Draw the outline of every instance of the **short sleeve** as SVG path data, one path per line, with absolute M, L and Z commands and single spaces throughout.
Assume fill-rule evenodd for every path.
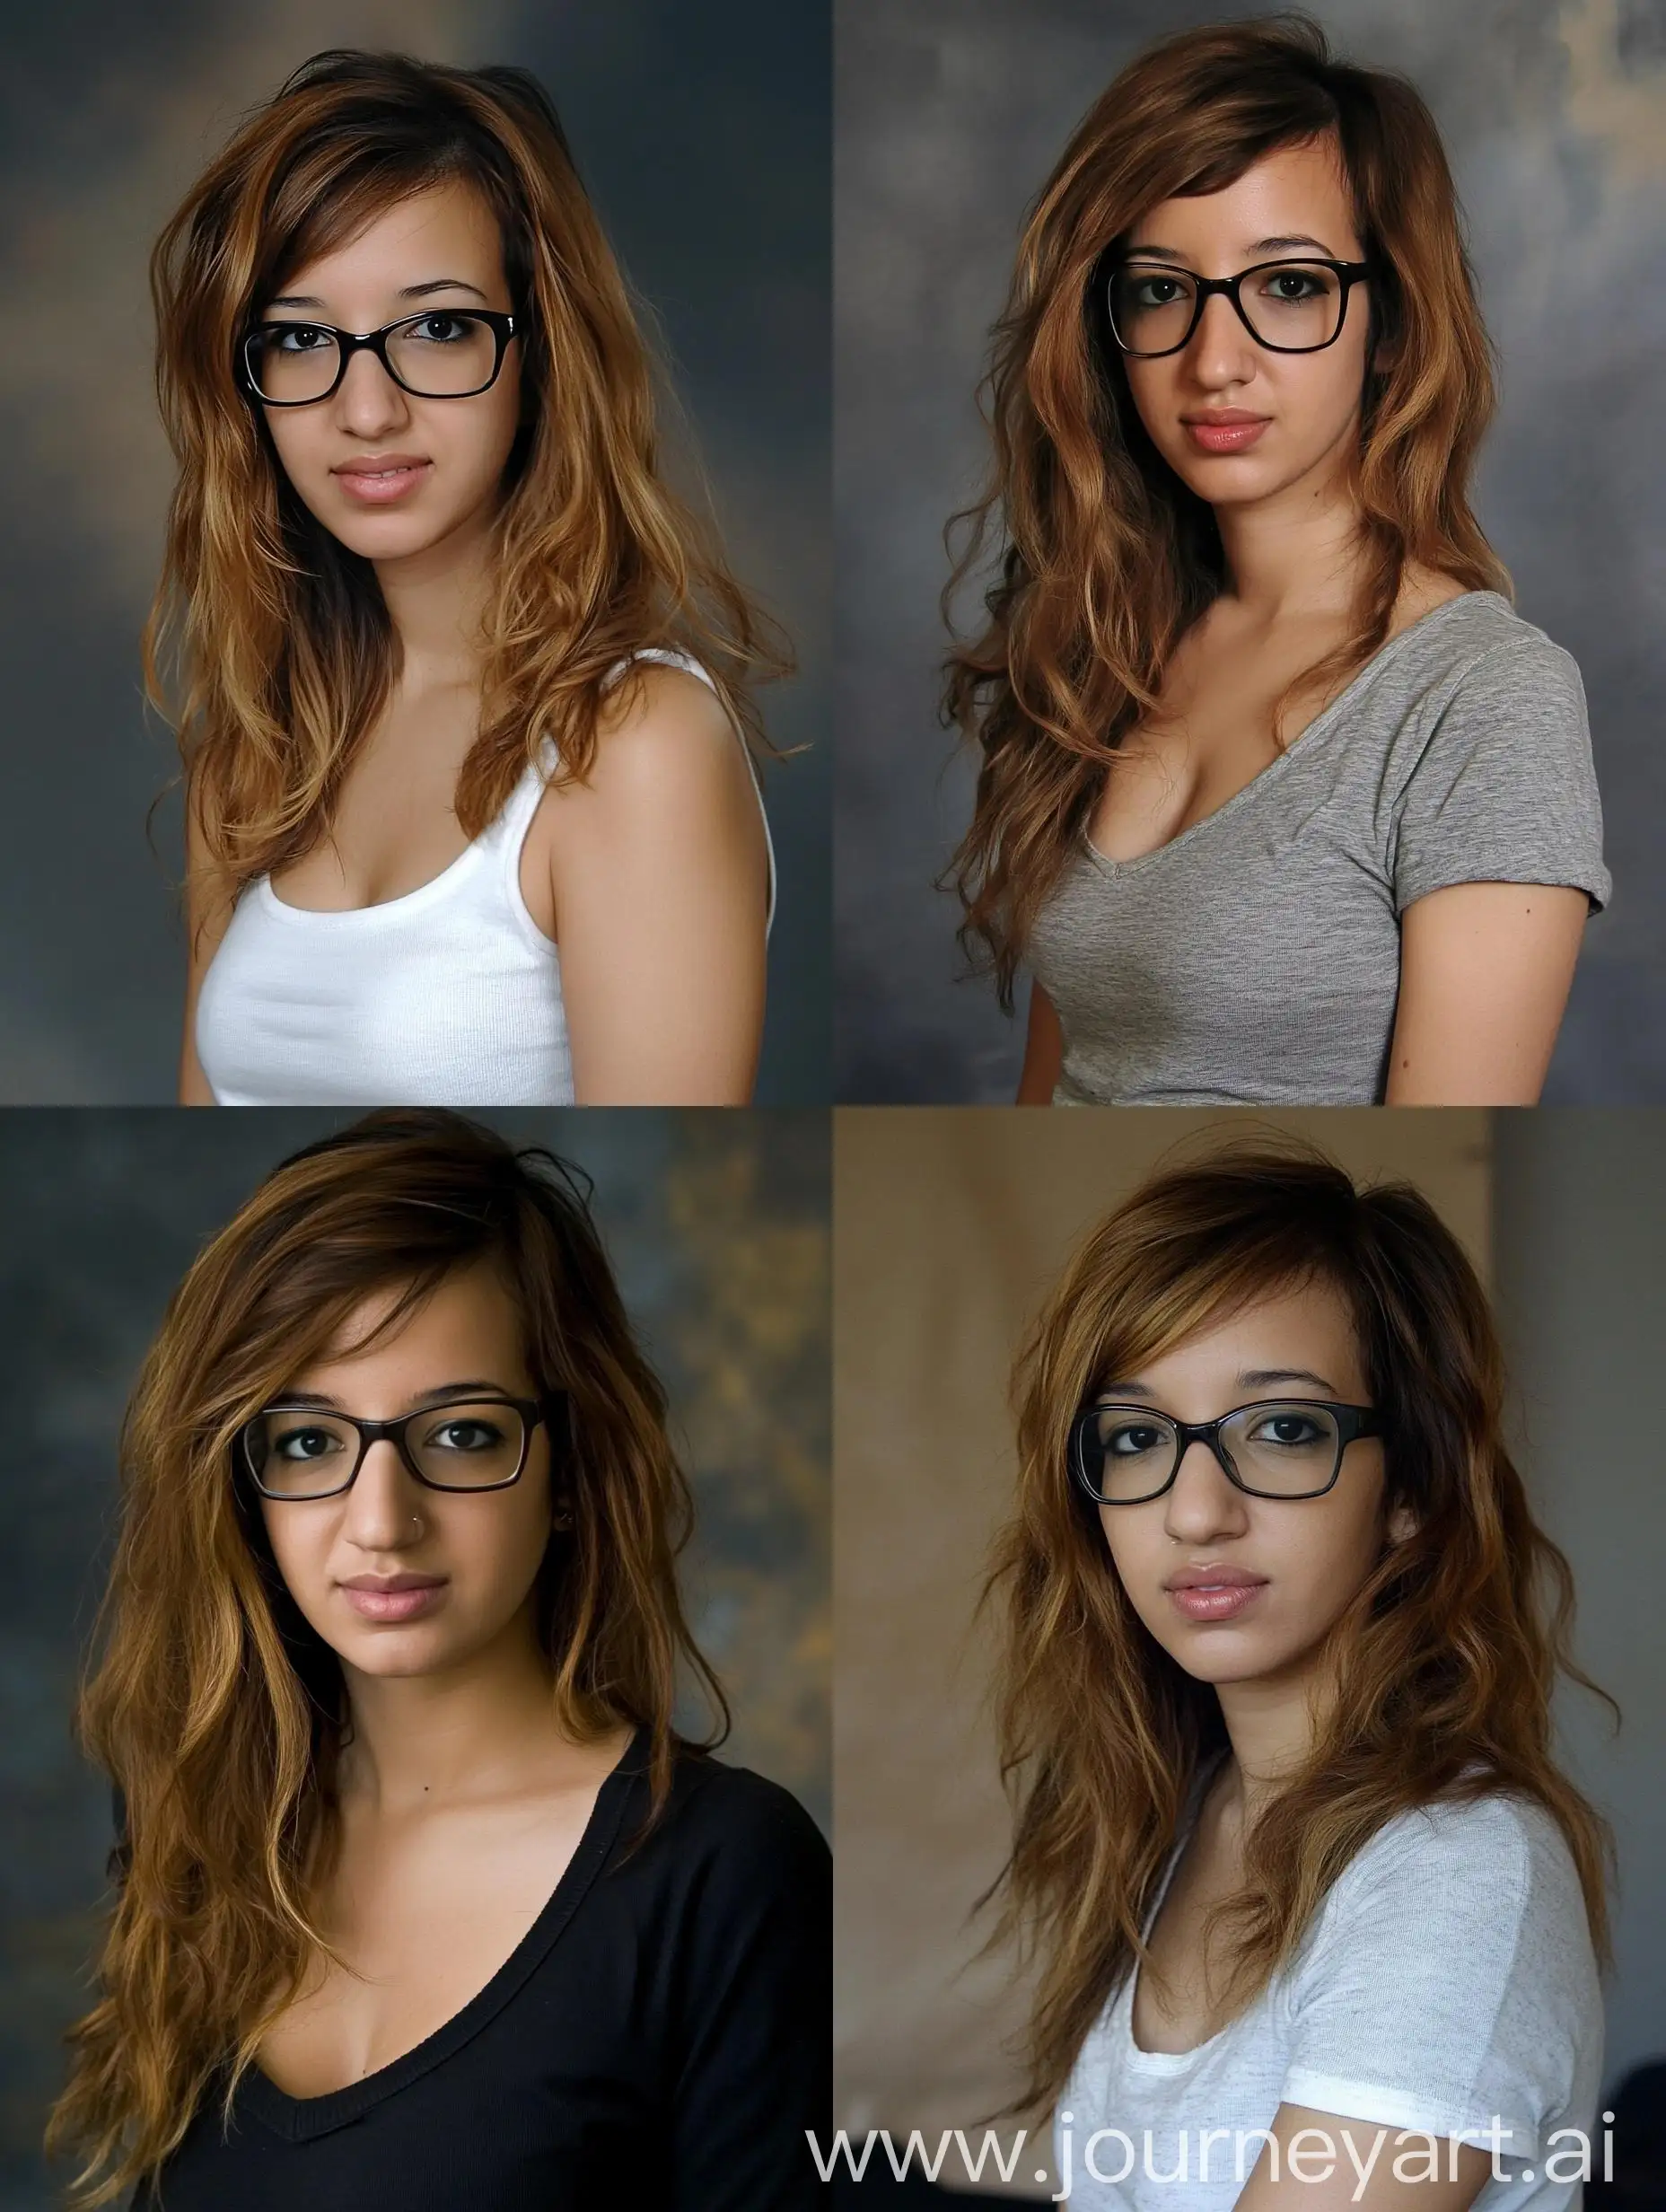
M 671 2212 L 824 2212 L 829 2187 L 820 2181 L 807 2131 L 826 2146 L 831 2127 L 831 1863 L 828 1846 L 807 1813 L 783 1789 L 751 1777 L 754 1787 L 729 1816 L 732 1827 L 712 1860 L 694 1923 L 693 1954 L 687 1962 L 680 2071 L 673 2088 Z
M 1394 901 L 1398 913 L 1431 891 L 1462 882 L 1491 881 L 1574 886 L 1584 890 L 1597 911 L 1607 902 L 1611 881 L 1601 859 L 1601 819 L 1583 684 L 1573 656 L 1548 640 L 1534 634 L 1495 647 L 1465 671 L 1418 753 L 1400 794 L 1393 864 Z
M 1578 1880 L 1560 1832 L 1542 1810 L 1495 1796 L 1473 1804 L 1440 1805 L 1397 1818 L 1359 1855 L 1328 1897 L 1290 1984 L 1290 2041 L 1282 2101 L 1395 2129 L 1482 2138 L 1496 2115 L 1505 2165 L 1542 2159 L 1545 2134 L 1566 2123 L 1589 2129 L 1592 2115 L 1577 2109 L 1600 2076 L 1602 2028 L 1600 1992 Z

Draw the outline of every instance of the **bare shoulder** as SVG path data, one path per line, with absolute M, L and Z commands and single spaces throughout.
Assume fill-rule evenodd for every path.
M 734 727 L 721 699 L 707 682 L 684 670 L 658 663 L 641 663 L 622 678 L 605 698 L 597 723 L 595 757 L 586 784 L 593 790 L 661 794 L 669 784 L 686 797 L 692 791 L 748 780 L 745 759 Z
M 645 880 L 667 884 L 693 868 L 745 883 L 762 882 L 766 865 L 763 819 L 742 740 L 718 694 L 703 680 L 676 667 L 649 663 L 629 672 L 602 702 L 592 759 L 582 780 L 559 779 L 544 792 L 523 860 L 522 888 L 540 927 L 545 902 L 554 923 L 555 882 L 560 879 L 569 910 L 587 883 L 613 905 L 636 898 Z

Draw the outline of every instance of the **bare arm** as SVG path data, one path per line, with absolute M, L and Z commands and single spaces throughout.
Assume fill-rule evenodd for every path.
M 1015 1102 L 1019 1105 L 1050 1105 L 1062 1066 L 1063 1038 L 1057 1011 L 1039 982 L 1032 982 L 1030 1000 L 1025 1055 Z
M 186 882 L 187 980 L 180 1069 L 179 1097 L 180 1105 L 213 1105 L 216 1102 L 198 1061 L 195 1041 L 196 1011 L 202 979 L 230 919 L 234 896 L 209 859 L 196 808 L 188 794 L 186 814 Z
M 601 723 L 593 768 L 585 782 L 550 790 L 542 803 L 576 1098 L 580 1103 L 745 1104 L 750 1098 L 764 1018 L 767 883 L 765 831 L 744 754 L 723 708 L 706 685 L 686 672 L 657 666 Z
M 1538 1101 L 1567 998 L 1590 902 L 1579 888 L 1477 882 L 1444 888 L 1415 901 L 1402 916 L 1399 995 L 1385 1101 L 1389 1104 L 1531 1104 Z
M 1235 2212 L 1466 2212 L 1494 2172 L 1491 2148 L 1346 2119 L 1309 2108 L 1281 2103 L 1271 2130 L 1275 2145 L 1266 2146 L 1236 2202 Z

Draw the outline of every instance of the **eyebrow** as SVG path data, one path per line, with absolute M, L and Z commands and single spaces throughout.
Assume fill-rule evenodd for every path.
M 479 1393 L 507 1397 L 517 1395 L 499 1382 L 488 1379 L 472 1378 L 443 1384 L 420 1394 L 411 1400 L 408 1410 L 416 1411 L 456 1397 Z M 342 1414 L 347 1410 L 340 1400 L 325 1393 L 294 1391 L 282 1393 L 276 1402 L 285 1406 Z
M 484 303 L 487 297 L 486 293 L 460 279 L 439 278 L 403 288 L 394 295 L 401 299 L 416 299 L 444 289 L 460 289 L 469 292 Z M 286 307 L 324 311 L 327 303 L 311 295 L 281 295 L 268 302 L 269 308 Z
M 1339 259 L 1324 241 L 1305 234 L 1291 234 L 1261 239 L 1243 250 L 1249 253 L 1276 252 L 1294 248 L 1311 247 L 1328 259 Z M 1137 244 L 1127 248 L 1128 254 L 1159 258 L 1184 265 L 1188 257 L 1177 250 L 1157 244 Z
M 1276 1384 L 1295 1382 L 1309 1384 L 1333 1395 L 1337 1386 L 1328 1379 L 1311 1371 L 1296 1368 L 1241 1370 L 1236 1377 L 1237 1387 L 1258 1389 Z M 1097 1392 L 1100 1399 L 1118 1394 L 1150 1393 L 1152 1387 L 1147 1382 L 1137 1380 L 1107 1382 Z

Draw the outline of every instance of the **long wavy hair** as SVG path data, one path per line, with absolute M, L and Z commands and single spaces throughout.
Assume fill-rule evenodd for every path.
M 1213 508 L 1178 478 L 1146 433 L 1095 296 L 1094 272 L 1151 207 L 1170 198 L 1221 191 L 1271 151 L 1326 139 L 1337 146 L 1363 252 L 1377 263 L 1357 451 L 1350 458 L 1362 554 L 1352 631 L 1334 651 L 1293 679 L 1272 711 L 1275 742 L 1293 694 L 1349 678 L 1384 643 L 1407 560 L 1513 599 L 1513 585 L 1469 509 L 1469 488 L 1476 452 L 1495 406 L 1493 352 L 1477 305 L 1451 172 L 1434 119 L 1417 91 L 1399 75 L 1335 61 L 1318 22 L 1293 12 L 1168 35 L 1138 54 L 1091 108 L 1028 214 L 1014 277 L 981 391 L 995 444 L 993 476 L 981 500 L 952 519 L 948 538 L 969 524 L 943 601 L 945 619 L 971 572 L 995 563 L 981 632 L 955 645 L 946 663 L 943 715 L 977 745 L 979 760 L 974 817 L 946 873 L 964 908 L 960 940 L 973 966 L 991 970 L 1005 1009 L 1036 918 L 1077 850 L 1124 736 L 1153 708 L 1179 640 L 1223 590 L 1226 566 Z
M 623 279 L 577 173 L 556 111 L 536 78 L 520 67 L 452 68 L 395 54 L 338 49 L 315 55 L 244 122 L 164 227 L 151 259 L 160 408 L 179 467 L 161 579 L 142 645 L 146 696 L 178 733 L 189 805 L 216 876 L 236 887 L 301 856 L 324 834 L 347 768 L 394 684 L 399 647 L 372 563 L 344 547 L 300 501 L 276 456 L 261 409 L 239 388 L 238 344 L 265 299 L 402 198 L 459 179 L 478 191 L 499 224 L 521 356 L 524 417 L 505 470 L 484 628 L 481 724 L 457 780 L 455 812 L 470 838 L 495 817 L 544 737 L 554 741 L 562 780 L 587 774 L 609 672 L 641 648 L 682 648 L 700 659 L 749 742 L 769 750 L 747 684 L 791 666 L 780 634 L 729 574 L 712 528 L 662 481 L 656 457 L 654 368 Z M 171 656 L 180 683 L 171 706 L 162 671 Z
M 665 1395 L 634 1338 L 576 1170 L 448 1112 L 375 1113 L 285 1161 L 204 1249 L 176 1292 L 134 1389 L 122 1435 L 119 1537 L 75 1716 L 79 1739 L 122 1793 L 127 1826 L 110 1862 L 116 1897 L 99 1965 L 100 2001 L 70 2030 L 71 2078 L 50 2119 L 47 2143 L 83 2155 L 71 2202 L 106 2204 L 169 2156 L 223 2067 L 228 2115 L 239 2080 L 316 1953 L 332 1956 L 311 1916 L 339 1847 L 338 1760 L 352 1727 L 339 1662 L 288 1593 L 232 1450 L 239 1427 L 336 1339 L 371 1294 L 397 1293 L 369 1343 L 388 1336 L 443 1282 L 478 1262 L 494 1265 L 520 1310 L 529 1370 L 540 1390 L 566 1391 L 571 1426 L 551 1464 L 560 1511 L 533 1590 L 537 1633 L 551 1674 L 551 1717 L 580 1741 L 628 1722 L 650 1732 L 648 1830 L 662 1813 L 679 1752 L 707 1752 L 728 1734 L 729 1707 L 682 1615 L 673 1564 L 691 1524 L 691 1496 L 668 1436 Z M 701 1742 L 672 1730 L 673 1706 L 683 1665 L 713 1703 L 715 1733 Z
M 1096 1389 L 1249 1304 L 1315 1279 L 1333 1285 L 1353 1315 L 1372 1402 L 1384 1422 L 1385 1513 L 1402 1502 L 1418 1517 L 1415 1534 L 1382 1552 L 1315 1656 L 1335 1695 L 1306 1755 L 1246 1834 L 1242 1888 L 1210 1912 L 1232 1935 L 1223 2002 L 1236 2014 L 1291 1957 L 1327 1892 L 1385 1821 L 1412 1808 L 1509 1789 L 1550 1813 L 1573 1854 L 1599 1959 L 1609 1959 L 1605 1887 L 1609 1828 L 1552 1762 L 1551 1696 L 1559 1669 L 1618 1709 L 1570 1659 L 1573 1584 L 1565 1557 L 1537 1524 L 1502 1435 L 1504 1363 L 1485 1291 L 1457 1241 L 1417 1189 L 1398 1181 L 1361 1188 L 1325 1156 L 1301 1146 L 1241 1143 L 1159 1172 L 1090 1233 L 1023 1342 L 1013 1374 L 1020 1469 L 1016 1513 L 996 1539 L 983 1601 L 1000 1604 L 1006 1635 L 997 1680 L 998 1746 L 1016 1821 L 1011 1857 L 980 1903 L 1001 1900 L 991 1946 L 1013 1937 L 1039 1968 L 1024 2054 L 1028 2079 L 1012 2111 L 1053 2102 L 1101 2005 L 1149 1955 L 1140 1932 L 1196 1777 L 1229 1742 L 1215 1690 L 1186 1672 L 1140 1621 L 1108 1557 L 1098 1515 L 1067 1478 L 1071 1419 Z

